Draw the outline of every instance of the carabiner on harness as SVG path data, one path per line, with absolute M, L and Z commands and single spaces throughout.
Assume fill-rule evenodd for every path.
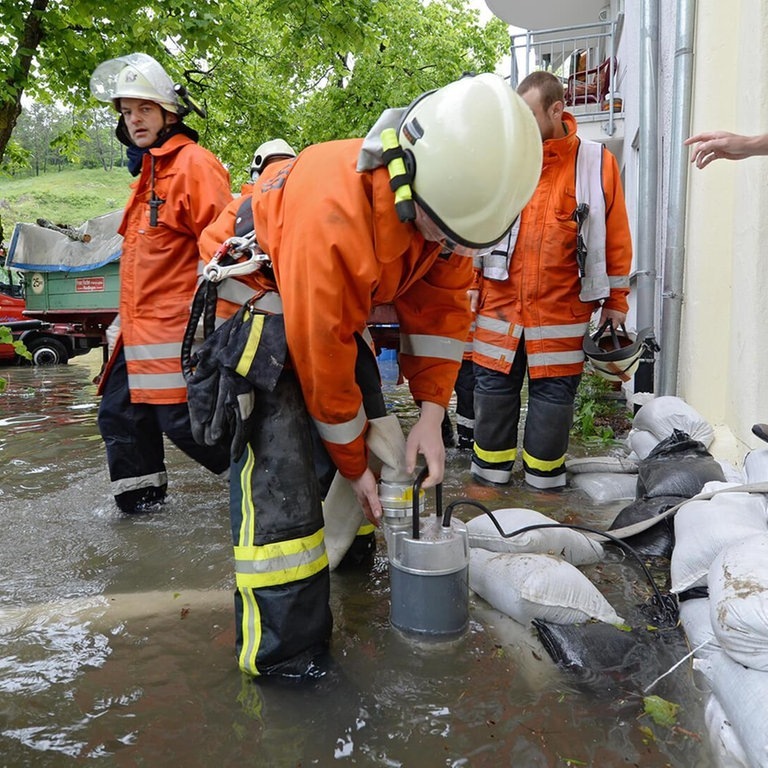
M 226 240 L 218 249 L 211 260 L 204 268 L 202 274 L 203 278 L 210 282 L 217 283 L 228 277 L 246 275 L 258 270 L 263 266 L 270 264 L 270 256 L 261 250 L 256 239 L 255 230 L 243 236 L 234 236 Z M 250 255 L 243 261 L 236 261 L 240 256 L 246 252 Z

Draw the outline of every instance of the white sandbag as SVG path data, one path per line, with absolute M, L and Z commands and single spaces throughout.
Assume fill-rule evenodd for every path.
M 596 473 L 623 473 L 636 474 L 638 470 L 638 461 L 636 456 L 603 456 L 601 457 L 585 457 L 570 459 L 566 461 L 566 468 L 567 472 L 573 474 Z
M 622 620 L 595 586 L 573 565 L 557 557 L 544 554 L 526 554 L 496 553 L 478 548 L 470 548 L 469 587 L 496 609 L 525 625 L 536 618 L 560 624 L 582 623 L 594 619 L 616 625 L 623 624 Z
M 768 672 L 768 531 L 760 535 L 754 535 L 723 549 L 713 562 L 708 575 L 710 614 L 713 630 L 724 651 L 737 662 L 753 669 Z
M 751 483 L 764 482 L 768 481 L 768 449 L 761 449 L 759 450 L 752 450 L 745 455 L 743 466 L 746 483 Z
M 722 469 L 726 483 L 745 484 L 747 481 L 745 472 L 728 461 L 719 459 L 715 459 Z
M 721 651 L 721 647 L 714 633 L 710 617 L 710 603 L 708 598 L 704 597 L 682 601 L 679 605 L 679 618 L 691 650 L 695 650 L 695 658 L 700 659 L 706 658 Z
M 584 491 L 595 503 L 605 503 L 622 500 L 633 500 L 636 496 L 637 478 L 636 474 L 623 474 L 598 472 L 573 475 L 570 480 L 571 487 Z
M 764 495 L 733 492 L 723 493 L 708 500 L 692 500 L 684 504 L 674 515 L 675 543 L 670 563 L 671 591 L 678 594 L 693 587 L 706 585 L 708 572 L 714 560 L 724 548 L 745 538 L 764 533 L 768 530 L 768 509 Z M 725 483 L 707 483 L 701 492 L 731 486 Z
M 493 516 L 506 534 L 528 526 L 542 524 L 556 525 L 559 527 L 534 530 L 509 538 L 502 537 L 489 516 L 482 514 L 468 521 L 466 525 L 468 533 L 470 546 L 496 552 L 527 553 L 540 553 L 558 555 L 573 565 L 593 564 L 602 560 L 605 551 L 600 543 L 587 537 L 584 533 L 562 526 L 556 521 L 532 509 L 520 508 L 508 508 L 492 511 Z
M 627 436 L 626 443 L 633 453 L 637 455 L 639 459 L 645 459 L 661 441 L 651 432 L 634 428 L 632 428 Z
M 712 690 L 719 702 L 746 756 L 746 764 L 751 768 L 768 768 L 768 687 L 768 672 L 746 668 L 729 657 L 728 653 L 724 652 L 710 658 Z
M 705 722 L 708 731 L 710 745 L 718 768 L 751 768 L 748 759 L 731 723 L 728 719 L 720 703 L 714 694 L 710 694 L 705 709 Z
M 680 430 L 709 448 L 714 438 L 714 429 L 697 411 L 680 398 L 675 396 L 662 396 L 653 399 L 638 410 L 633 419 L 633 429 L 649 432 L 657 438 L 657 442 L 670 437 L 675 430 Z

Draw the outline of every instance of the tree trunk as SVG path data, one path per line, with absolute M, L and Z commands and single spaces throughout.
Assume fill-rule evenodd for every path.
M 45 34 L 42 23 L 43 16 L 50 0 L 33 0 L 14 57 L 14 66 L 5 74 L 3 91 L 9 95 L 0 100 L 0 162 L 1 162 L 21 110 L 21 97 L 28 78 L 32 60 Z

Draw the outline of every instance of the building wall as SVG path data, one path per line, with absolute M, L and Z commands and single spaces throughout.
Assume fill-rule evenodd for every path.
M 753 158 L 738 162 L 718 160 L 702 171 L 692 167 L 688 178 L 688 198 L 685 280 L 677 393 L 714 425 L 717 439 L 711 449 L 715 455 L 738 463 L 748 449 L 764 445 L 750 434 L 753 422 L 768 421 L 768 208 L 768 158 Z M 727 4 L 716 0 L 700 0 L 697 4 L 691 132 L 721 129 L 748 134 L 768 132 L 768 84 L 764 79 L 768 57 L 764 44 L 768 30 L 768 0 L 733 0 Z

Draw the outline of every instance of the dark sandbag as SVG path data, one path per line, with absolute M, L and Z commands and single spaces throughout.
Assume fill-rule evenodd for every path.
M 584 668 L 597 671 L 620 670 L 632 665 L 638 640 L 636 630 L 626 631 L 604 622 L 596 622 L 576 624 L 557 624 L 534 618 L 532 622 L 545 649 L 556 664 L 566 668 Z
M 638 469 L 637 498 L 669 496 L 676 496 L 685 499 L 695 496 L 707 482 L 714 480 L 724 482 L 725 478 L 721 467 L 701 442 L 694 440 L 687 434 L 679 430 L 675 430 L 672 435 L 659 443 L 645 459 L 641 460 Z
M 674 544 L 674 531 L 673 518 L 669 517 L 661 520 L 650 528 L 638 534 L 629 537 L 623 540 L 636 551 L 639 555 L 670 558 Z M 621 528 L 656 517 L 685 499 L 675 496 L 659 496 L 650 498 L 640 498 L 623 508 L 618 514 L 609 527 L 609 531 Z

